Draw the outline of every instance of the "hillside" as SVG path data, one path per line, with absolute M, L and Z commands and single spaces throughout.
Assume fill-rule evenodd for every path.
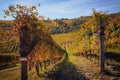
M 100 69 L 99 67 L 100 63 L 99 62 L 99 38 L 100 37 L 93 35 L 99 28 L 100 27 L 94 25 L 94 21 L 95 22 L 90 16 L 86 17 L 81 17 L 76 19 L 64 20 L 56 20 L 59 24 L 59 26 L 55 26 L 63 32 L 56 32 L 56 34 L 51 34 L 51 35 L 42 31 L 35 31 L 40 33 L 39 36 L 37 43 L 30 53 L 27 58 L 28 58 L 29 62 L 28 63 L 29 66 L 28 77 L 29 80 L 35 80 L 33 79 L 39 80 L 43 79 L 52 80 L 81 80 L 79 79 L 88 80 L 102 80 L 100 79 L 109 80 L 119 80 L 120 78 L 120 34 L 120 14 L 111 14 L 113 15 L 108 15 L 104 17 L 101 17 L 106 20 L 104 25 L 105 29 L 105 36 L 104 41 L 105 41 L 104 45 L 105 49 L 105 69 L 104 74 L 99 73 Z M 2 80 L 12 80 L 16 79 L 19 80 L 20 78 L 20 66 L 21 65 L 16 65 L 17 62 L 19 64 L 18 57 L 19 59 L 19 42 L 17 42 L 16 38 L 9 37 L 5 34 L 6 37 L 3 43 L 1 39 L 0 47 L 0 69 L 4 69 L 10 67 L 8 66 L 13 67 L 18 66 L 15 68 L 13 68 L 1 71 L 0 72 L 1 73 L 0 78 Z M 5 26 L 1 28 L 1 37 L 5 31 L 6 34 L 11 29 L 13 28 L 7 26 Z M 47 21 L 46 20 L 45 24 L 54 28 L 52 24 Z M 39 69 L 37 72 L 35 69 L 38 65 L 36 64 L 39 64 Z M 9 40 L 7 39 L 11 38 L 14 40 Z M 3 77 L 7 75 L 9 76 L 5 77 Z M 1 22 L 5 24 L 6 25 L 3 21 Z M 0 38 L 2 39 L 3 37 Z
M 76 21 L 77 19 L 82 21 L 86 21 L 92 18 L 90 17 L 92 16 L 82 16 L 78 18 L 68 19 L 62 19 L 62 21 L 68 25 L 69 25 Z
M 81 25 L 82 24 L 91 19 L 92 19 L 92 16 L 82 16 L 78 18 L 69 19 L 65 18 L 66 19 L 61 18 L 63 19 L 57 19 L 53 20 L 56 21 L 58 25 L 59 26 L 55 26 L 52 24 L 47 20 L 45 20 L 45 25 L 50 26 L 48 27 L 52 28 L 52 32 L 53 34 L 64 33 L 72 32 L 77 31 L 80 29 Z M 12 26 L 12 21 L 8 20 L 0 20 L 0 27 L 5 26 L 9 26 L 7 25 Z M 110 14 L 108 15 L 112 18 L 114 18 L 119 15 L 120 15 L 120 13 L 112 13 L 114 14 Z

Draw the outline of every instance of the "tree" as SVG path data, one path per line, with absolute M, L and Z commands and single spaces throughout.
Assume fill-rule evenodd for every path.
M 22 6 L 18 4 L 15 6 L 12 5 L 8 6 L 8 10 L 4 10 L 5 15 L 4 17 L 8 16 L 12 16 L 14 19 L 14 25 L 18 32 L 20 37 L 20 47 L 21 63 L 21 80 L 27 80 L 27 58 L 26 60 L 27 55 L 31 52 L 32 49 L 36 44 L 37 37 L 38 33 L 34 32 L 38 29 L 42 29 L 43 27 L 43 18 L 42 16 L 40 17 L 39 18 L 38 14 L 37 10 L 35 6 L 32 6 L 28 8 L 26 6 Z M 38 21 L 39 19 L 41 20 L 39 25 Z
M 42 52 L 42 51 L 39 50 L 37 50 L 41 47 L 39 45 L 43 46 L 41 44 L 42 41 L 47 42 L 51 42 L 52 40 L 50 36 L 50 31 L 51 31 L 48 26 L 45 25 L 44 22 L 45 21 L 43 16 L 39 16 L 37 10 L 35 6 L 34 6 L 27 8 L 26 6 L 22 6 L 18 4 L 15 6 L 11 6 L 13 5 L 8 6 L 8 10 L 4 10 L 5 14 L 4 18 L 5 17 L 8 16 L 12 16 L 14 19 L 14 26 L 17 31 L 18 31 L 20 39 L 20 54 L 22 58 L 21 59 L 21 80 L 27 80 L 27 62 L 28 54 L 30 55 L 29 58 L 30 59 L 34 58 L 36 65 L 36 67 L 37 73 L 39 69 L 38 68 L 39 59 L 41 55 L 45 56 L 44 58 L 47 58 L 45 57 L 47 56 L 42 53 L 43 54 L 38 54 Z M 52 24 L 57 25 L 56 22 L 52 21 L 48 18 L 48 22 L 49 20 Z M 46 51 L 45 50 L 47 50 L 46 48 L 45 48 L 44 52 L 46 53 Z M 42 47 L 46 47 L 47 46 L 44 46 Z M 41 49 L 43 50 L 44 48 Z M 48 57 L 48 54 L 47 55 Z

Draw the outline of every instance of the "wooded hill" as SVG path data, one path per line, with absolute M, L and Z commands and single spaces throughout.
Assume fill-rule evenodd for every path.
M 52 31 L 53 34 L 61 33 L 65 33 L 77 31 L 79 30 L 82 24 L 88 21 L 94 17 L 91 16 L 80 16 L 82 17 L 71 19 L 65 19 L 67 18 L 63 19 L 58 19 L 54 20 L 58 23 L 58 26 L 51 27 L 53 28 Z M 115 13 L 113 14 L 109 14 L 109 17 L 112 18 L 111 20 L 117 17 L 118 16 L 120 16 L 120 13 Z
M 46 19 L 45 23 L 46 25 L 51 27 L 52 29 L 52 34 L 65 33 L 77 31 L 80 29 L 81 24 L 82 24 L 91 19 L 92 19 L 92 16 L 82 16 L 78 18 L 69 19 L 65 18 L 59 19 L 55 19 L 55 21 L 56 21 L 58 25 L 56 26 L 55 26 L 48 21 Z M 11 25 L 12 21 L 8 20 L 0 20 L 0 28 L 3 27 L 8 26 L 6 27 L 10 26 L 9 27 L 13 25 Z M 109 14 L 109 18 L 110 17 L 113 19 L 118 16 L 120 16 L 120 13 L 116 13 L 112 14 Z

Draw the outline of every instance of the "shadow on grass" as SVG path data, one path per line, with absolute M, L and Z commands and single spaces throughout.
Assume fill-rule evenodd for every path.
M 112 60 L 115 60 L 116 62 L 120 62 L 120 54 L 118 53 L 106 52 L 105 54 L 105 58 Z
M 75 65 L 70 62 L 69 61 L 68 55 L 66 52 L 66 55 L 63 61 L 60 63 L 56 65 L 55 65 L 54 69 L 49 72 L 47 77 L 48 79 L 46 80 L 90 80 L 86 78 L 84 74 L 82 74 L 82 71 L 78 70 L 77 69 Z
M 14 67 L 18 66 L 14 63 L 10 64 L 0 65 L 0 70 L 1 70 L 5 69 Z
M 106 62 L 107 66 L 110 66 L 111 68 L 114 72 L 111 73 L 109 70 L 105 70 L 105 72 L 107 75 L 110 75 L 115 77 L 120 77 L 120 64 L 117 64 L 117 63 L 120 63 L 120 54 L 119 53 L 107 52 L 105 53 L 105 58 L 106 58 L 106 60 L 108 59 L 108 60 L 111 60 L 112 61 L 112 60 L 115 61 L 114 63 L 109 63 L 109 62 Z M 115 62 L 116 62 L 116 63 Z

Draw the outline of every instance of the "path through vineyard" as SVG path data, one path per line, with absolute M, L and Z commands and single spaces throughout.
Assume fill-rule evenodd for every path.
M 46 74 L 39 77 L 40 78 L 48 80 L 103 80 L 116 79 L 112 77 L 113 78 L 103 77 L 99 75 L 97 75 L 98 71 L 98 68 L 99 70 L 97 63 L 96 65 L 91 62 L 85 58 L 81 56 L 77 57 L 69 54 L 67 54 L 64 59 L 63 61 L 58 64 L 57 64 L 47 73 Z
M 67 52 L 64 58 L 61 62 L 57 64 L 52 68 L 45 74 L 44 75 L 40 74 L 41 75 L 34 78 L 31 79 L 35 79 L 36 78 L 36 80 L 41 80 L 45 79 L 50 80 L 89 80 L 91 76 L 92 70 L 93 69 L 90 69 L 91 66 L 89 61 L 86 59 L 82 57 L 76 57 L 72 55 L 68 55 Z M 18 72 L 19 72 L 20 68 L 10 68 L 12 69 L 7 70 L 9 69 L 4 70 L 4 74 L 7 74 L 9 77 L 9 75 L 11 76 L 15 76 L 11 79 L 15 79 L 19 80 L 20 76 Z M 0 78 L 1 76 L 4 77 L 4 80 L 8 80 L 7 76 L 6 78 L 5 75 L 1 75 Z M 37 73 L 33 72 L 30 74 L 34 75 L 33 74 L 35 75 Z M 85 70 L 86 71 L 85 73 L 87 74 L 84 74 L 84 72 Z M 1 74 L 2 72 L 2 71 L 0 72 Z M 8 72 L 9 70 L 9 74 Z M 27 76 L 29 77 L 29 75 Z M 27 79 L 30 79 L 31 80 L 30 78 Z M 90 66 L 87 66 L 88 65 Z
M 120 78 L 111 76 L 105 76 L 101 74 L 100 76 L 99 72 L 99 68 L 97 63 L 95 64 L 87 59 L 81 56 L 77 57 L 70 54 L 67 54 L 62 62 L 54 66 L 54 68 L 52 68 L 49 72 L 44 75 L 45 76 L 40 78 L 46 78 L 46 80 L 117 80 Z
M 28 80 L 118 80 L 118 78 L 112 77 L 103 77 L 97 74 L 98 72 L 99 67 L 98 66 L 97 64 L 94 64 L 87 59 L 81 56 L 77 57 L 70 54 L 66 55 L 62 61 L 54 66 L 55 67 L 51 67 L 51 69 L 44 74 L 39 73 L 41 74 L 38 76 L 37 76 L 35 71 L 34 68 L 32 72 L 28 74 Z M 0 80 L 20 80 L 20 68 L 12 68 L 8 70 L 8 69 L 5 70 L 0 72 L 1 75 L 0 76 L 1 79 Z M 4 73 L 4 74 L 1 73 L 5 72 Z M 7 74 L 7 78 L 6 76 Z
M 82 71 L 82 68 L 78 68 L 73 62 L 69 61 L 69 58 L 67 52 L 64 59 L 61 63 L 60 63 L 55 66 L 49 73 L 48 71 L 48 79 L 53 80 L 88 80 L 85 76 Z

